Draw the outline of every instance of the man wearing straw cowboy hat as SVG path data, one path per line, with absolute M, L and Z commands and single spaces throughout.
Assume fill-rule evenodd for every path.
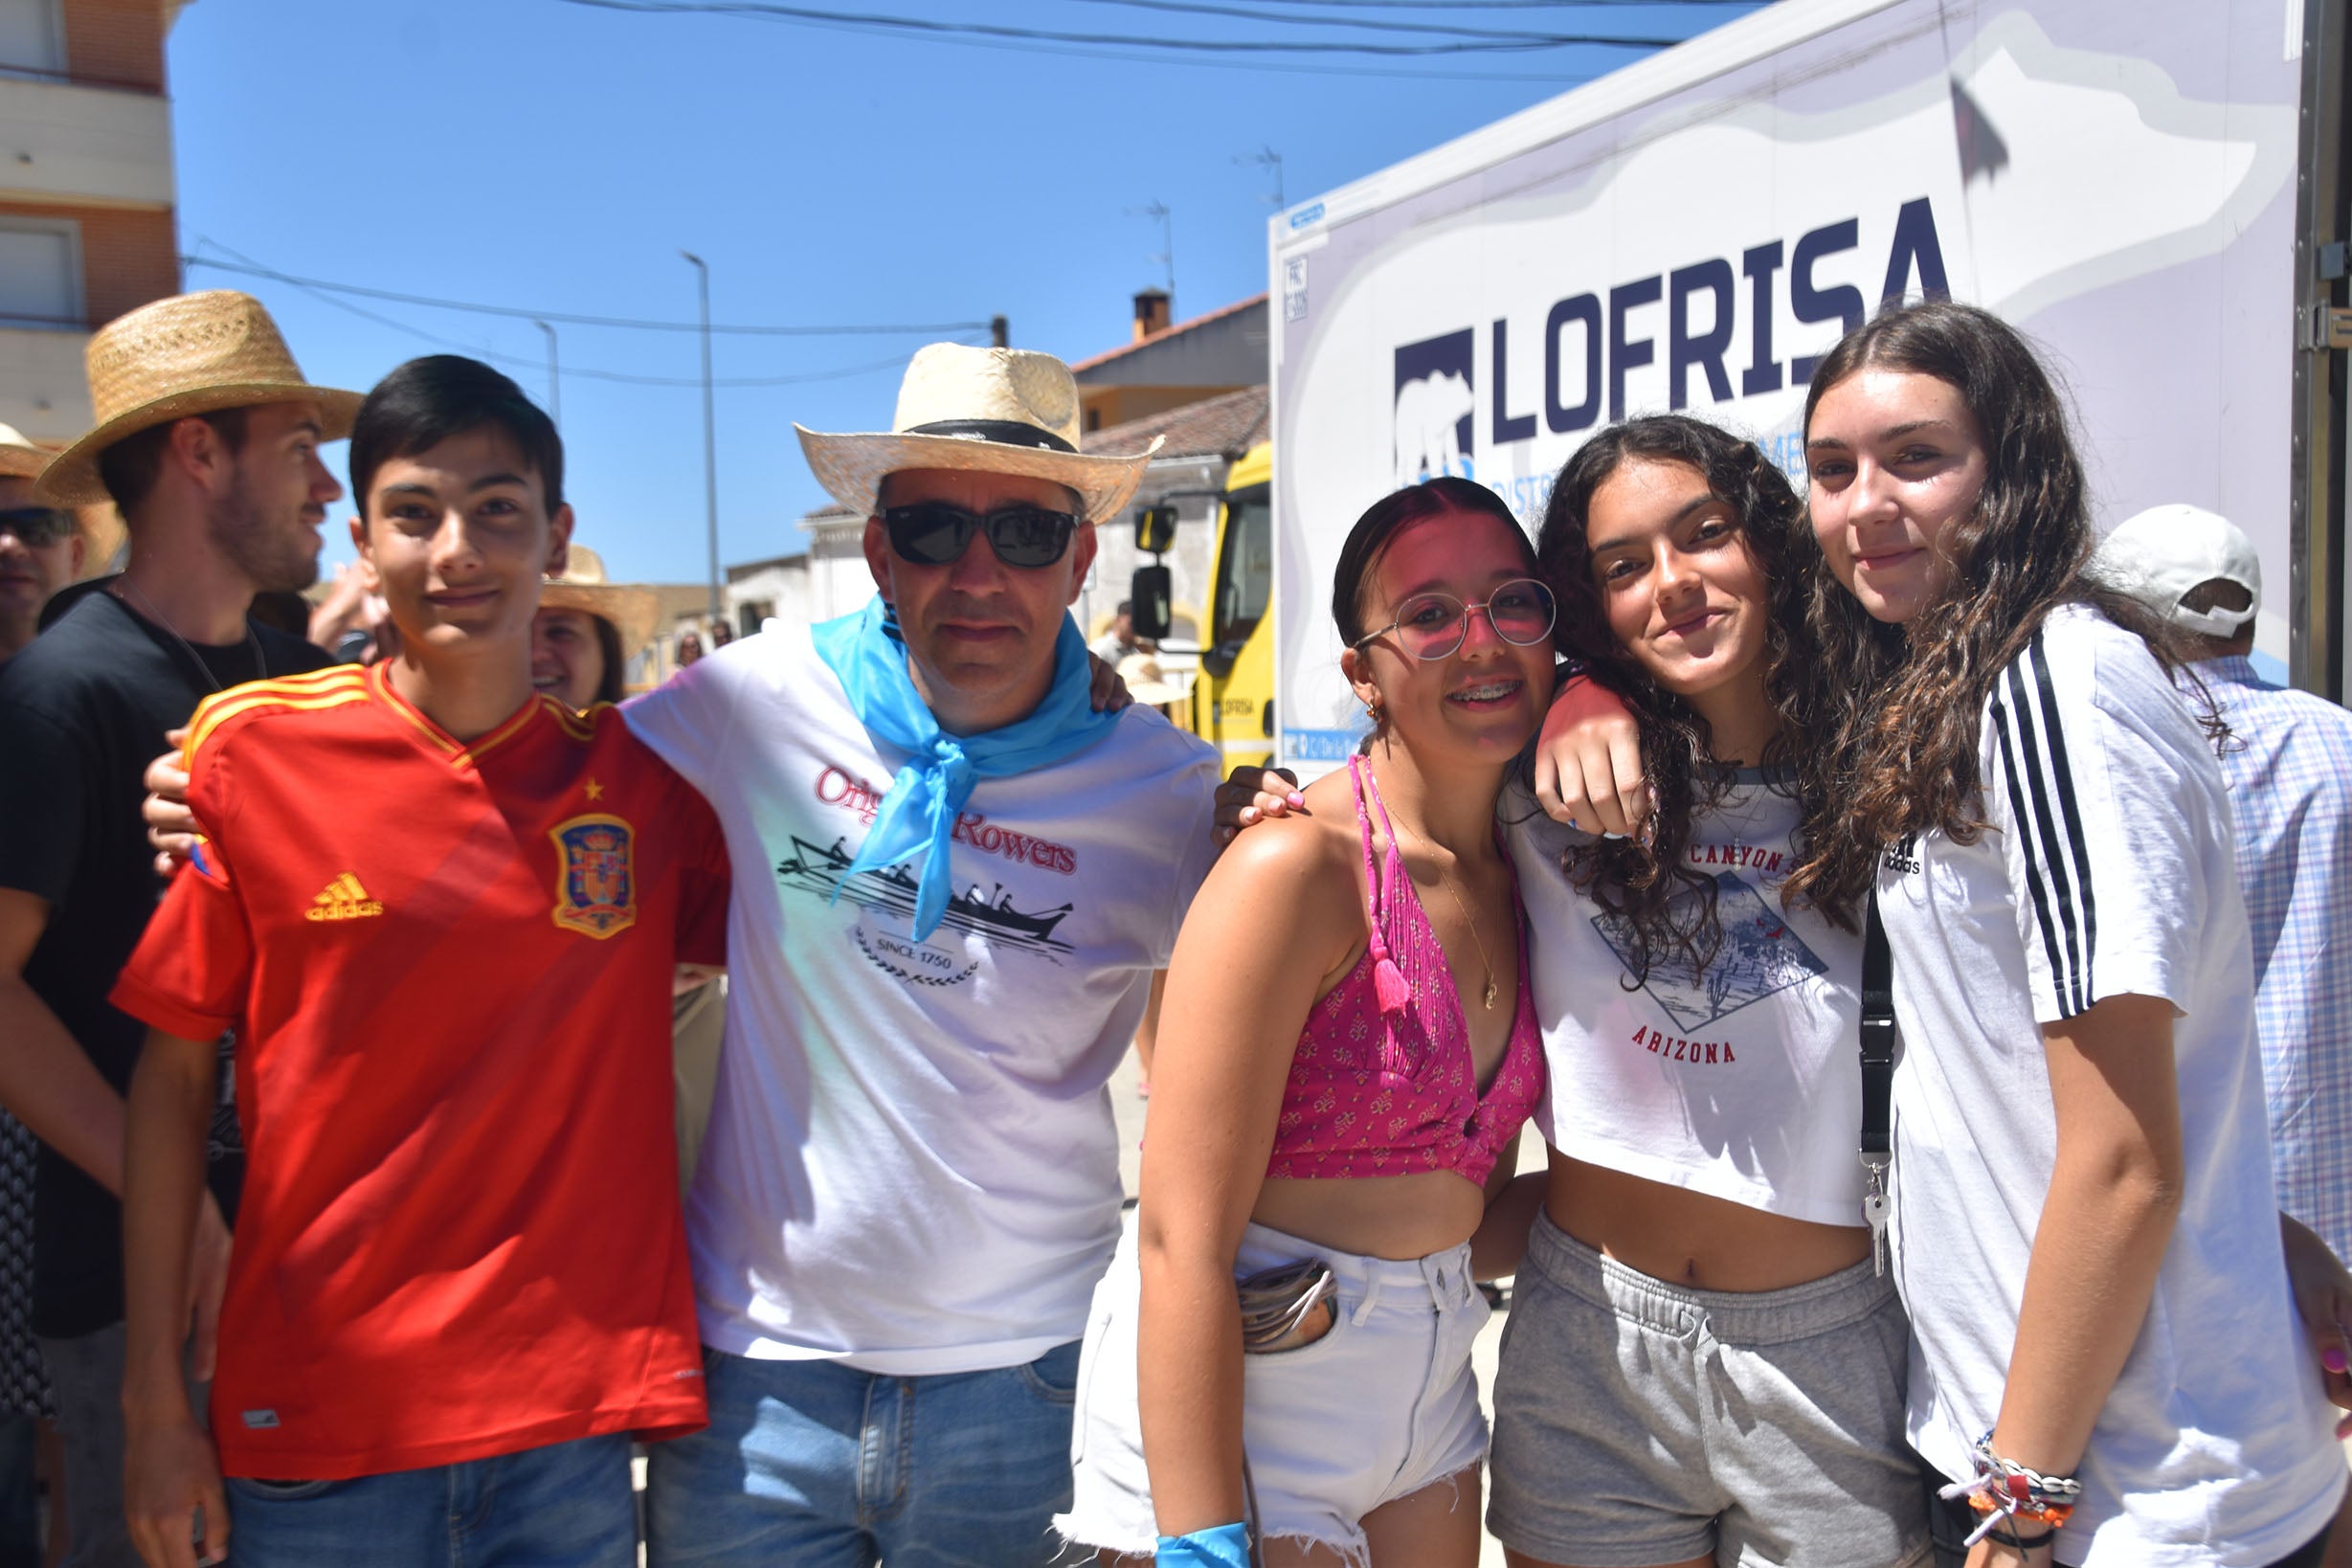
M 41 470 L 40 498 L 57 506 L 115 502 L 127 526 L 131 551 L 124 572 L 80 599 L 0 672 L 0 1100 L 40 1136 L 34 1320 L 53 1374 L 65 1449 L 72 1567 L 136 1563 L 123 1519 L 121 1193 L 124 1089 L 146 1030 L 105 998 L 153 912 L 159 888 L 137 819 L 141 770 L 204 696 L 243 681 L 318 668 L 325 657 L 303 641 L 251 623 L 246 611 L 257 591 L 304 587 L 314 578 L 325 509 L 342 491 L 318 459 L 319 444 L 347 435 L 359 396 L 307 384 L 262 306 L 243 294 L 214 291 L 168 298 L 127 314 L 94 334 L 86 354 L 97 424 Z M 199 1232 L 211 1284 L 198 1297 L 209 1315 L 228 1242 L 220 1209 L 208 1200 Z M 214 1194 L 234 1198 L 234 1114 L 217 1118 Z M 195 1371 L 210 1376 L 210 1322 L 197 1333 Z
M 710 1131 L 686 1206 L 713 1425 L 653 1452 L 647 1524 L 652 1563 L 1036 1563 L 1053 1557 L 1049 1516 L 1067 1500 L 1071 1402 L 1089 1294 L 1118 1237 L 1117 1139 L 1106 1092 L 1209 857 L 1215 754 L 1147 709 L 1091 710 L 1086 643 L 1067 613 L 1097 549 L 1093 529 L 1130 498 L 1148 459 L 1078 454 L 1078 395 L 1067 367 L 1042 353 L 930 345 L 907 367 L 891 433 L 799 436 L 817 478 L 866 519 L 863 549 L 879 594 L 862 612 L 808 630 L 776 628 L 716 650 L 626 709 L 635 729 L 710 799 L 726 828 L 736 879 L 727 1039 Z
M 36 495 L 34 481 L 52 455 L 34 445 L 12 427 L 0 423 L 0 661 L 5 661 L 30 643 L 37 633 L 40 611 L 51 595 L 81 574 L 86 542 L 71 511 L 47 504 Z

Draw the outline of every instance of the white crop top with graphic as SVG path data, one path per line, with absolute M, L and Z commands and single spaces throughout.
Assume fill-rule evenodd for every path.
M 1758 770 L 1743 770 L 1721 807 L 1696 824 L 1687 855 L 1691 868 L 1714 880 L 1722 942 L 1702 970 L 1677 950 L 1655 953 L 1637 986 L 1627 926 L 1577 889 L 1560 867 L 1561 852 L 1584 837 L 1546 817 L 1515 784 L 1500 806 L 1531 923 L 1534 990 L 1545 1041 L 1551 1088 L 1535 1119 L 1554 1148 L 1586 1162 L 1800 1220 L 1858 1226 L 1864 1183 L 1857 1155 L 1860 1100 L 1856 1040 L 1861 940 L 1811 911 L 1783 909 L 1778 888 L 1794 866 L 1798 806 Z

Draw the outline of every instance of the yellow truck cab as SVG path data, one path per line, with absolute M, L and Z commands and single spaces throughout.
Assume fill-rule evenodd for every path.
M 1191 696 L 1191 729 L 1221 750 L 1225 765 L 1271 765 L 1274 753 L 1271 488 L 1271 444 L 1263 442 L 1247 451 L 1229 470 L 1220 511 L 1208 626 L 1204 629 L 1199 674 Z

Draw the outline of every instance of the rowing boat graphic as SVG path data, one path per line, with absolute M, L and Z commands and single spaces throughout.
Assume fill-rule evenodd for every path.
M 841 838 L 826 848 L 793 836 L 794 855 L 776 863 L 776 875 L 786 885 L 832 899 L 838 891 L 841 899 L 910 919 L 915 906 L 917 880 L 904 863 L 851 873 L 852 854 Z M 1070 944 L 1055 939 L 1052 932 L 1073 908 L 1071 904 L 1034 913 L 1016 908 L 1009 891 L 999 883 L 986 894 L 976 883 L 950 898 L 941 924 L 985 936 L 992 945 L 1023 948 L 1050 954 L 1072 952 Z

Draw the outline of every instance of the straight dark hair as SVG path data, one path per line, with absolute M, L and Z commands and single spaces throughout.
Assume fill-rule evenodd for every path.
M 486 364 L 463 356 L 443 354 L 419 357 L 398 366 L 370 392 L 357 414 L 350 438 L 349 462 L 352 499 L 365 515 L 373 476 L 388 459 L 416 456 L 454 437 L 484 429 L 494 429 L 511 441 L 539 480 L 547 513 L 551 517 L 563 504 L 563 447 L 553 423 L 510 378 Z
M 1901 626 L 1875 621 L 1822 561 L 1813 573 L 1806 614 L 1826 670 L 1837 672 L 1825 694 L 1826 725 L 1799 755 L 1809 809 L 1803 860 L 1787 884 L 1787 893 L 1826 907 L 1853 907 L 1870 892 L 1880 856 L 1908 837 L 1939 830 L 1956 842 L 1973 842 L 1984 827 L 1977 759 L 1982 716 L 1994 681 L 2025 649 L 2053 608 L 2079 602 L 2142 638 L 2168 674 L 2186 666 L 2195 652 L 2180 629 L 2087 571 L 2097 538 L 2090 518 L 2087 482 L 2059 391 L 2027 342 L 1999 317 L 1975 306 L 1938 300 L 1890 306 L 1842 340 L 1816 368 L 1804 405 L 1806 434 L 1824 393 L 1856 372 L 1872 368 L 1932 376 L 1955 389 L 1975 421 L 1986 459 L 1985 482 L 1973 507 L 1941 537 L 1950 575 L 1937 598 Z M 2204 719 L 2217 745 L 2226 733 L 2206 703 Z
M 1353 647 L 1365 637 L 1364 585 L 1391 542 L 1408 525 L 1450 509 L 1490 515 L 1509 525 L 1520 544 L 1532 571 L 1534 565 L 1533 550 L 1513 512 L 1493 490 L 1475 482 L 1447 474 L 1393 492 L 1375 503 L 1356 521 L 1343 544 L 1334 570 L 1332 614 L 1344 646 Z
M 1555 482 L 1535 549 L 1540 573 L 1560 601 L 1559 638 L 1565 651 L 1582 660 L 1589 676 L 1624 699 L 1634 718 L 1654 802 L 1647 831 L 1638 839 L 1594 839 L 1564 853 L 1563 871 L 1601 907 L 1624 919 L 1633 942 L 1625 985 L 1639 987 L 1661 953 L 1678 952 L 1694 968 L 1705 968 L 1721 946 L 1714 879 L 1690 867 L 1686 856 L 1697 819 L 1721 805 L 1736 775 L 1714 760 L 1709 725 L 1685 700 L 1661 684 L 1615 638 L 1592 571 L 1588 522 L 1593 496 L 1628 462 L 1676 463 L 1695 472 L 1731 514 L 1767 589 L 1763 666 L 1767 701 L 1781 723 L 1758 764 L 1785 767 L 1801 752 L 1819 717 L 1820 672 L 1803 619 L 1811 579 L 1804 508 L 1786 478 L 1755 444 L 1687 414 L 1660 414 L 1630 419 L 1599 432 L 1571 457 Z M 1850 928 L 1851 907 L 1826 907 L 1825 915 Z

